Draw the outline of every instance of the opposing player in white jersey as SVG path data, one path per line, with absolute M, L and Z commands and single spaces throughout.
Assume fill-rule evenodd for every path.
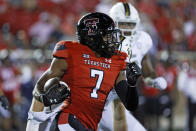
M 138 28 L 140 21 L 139 15 L 137 10 L 129 3 L 117 2 L 111 9 L 109 13 L 109 14 L 113 19 L 120 30 L 123 37 L 123 40 L 121 49 L 129 55 L 129 57 L 127 60 L 128 63 L 135 61 L 142 69 L 142 73 L 145 84 L 149 85 L 155 88 L 164 89 L 165 89 L 167 85 L 166 80 L 162 77 L 157 77 L 155 73 L 149 58 L 148 57 L 148 52 L 152 46 L 152 40 L 149 34 L 143 31 L 139 31 Z M 112 90 L 109 95 L 106 103 L 105 106 L 104 113 L 103 111 L 101 122 L 100 120 L 98 131 L 126 130 L 131 131 L 144 131 L 146 130 L 139 121 L 135 118 L 133 116 L 131 113 L 124 109 L 123 105 L 117 100 L 113 99 L 117 99 L 117 96 L 114 90 Z

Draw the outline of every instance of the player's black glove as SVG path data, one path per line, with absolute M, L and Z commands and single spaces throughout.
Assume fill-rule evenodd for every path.
M 8 99 L 4 96 L 0 96 L 0 101 L 2 102 L 2 106 L 7 110 L 8 110 L 10 105 Z
M 127 79 L 128 84 L 131 86 L 135 86 L 138 78 L 141 76 L 141 70 L 139 66 L 134 62 L 130 63 L 127 65 L 126 73 Z
M 42 95 L 42 101 L 44 104 L 44 106 L 50 106 L 54 104 L 58 104 L 64 101 L 64 100 L 69 98 L 71 94 L 69 89 L 68 86 L 61 83 L 62 84 L 57 84 L 50 88 L 43 94 Z

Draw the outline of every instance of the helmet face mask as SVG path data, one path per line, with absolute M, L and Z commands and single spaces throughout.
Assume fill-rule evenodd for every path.
M 134 31 L 136 30 L 136 23 L 134 22 L 119 22 L 121 21 L 117 22 L 117 25 L 120 30 L 120 34 L 123 36 L 128 37 L 132 35 L 134 35 Z
M 119 36 L 120 34 L 120 30 L 114 29 L 116 30 L 108 30 L 106 35 L 103 37 L 104 43 L 106 47 L 108 52 L 111 52 L 111 54 L 115 54 L 115 51 L 118 50 L 119 47 L 121 43 L 120 42 Z
M 112 17 L 116 24 L 117 28 L 119 28 L 121 32 L 121 35 L 127 38 L 133 39 L 133 38 L 135 35 L 139 25 L 140 20 L 139 15 L 137 11 L 131 4 L 127 3 L 118 2 L 118 3 L 114 5 L 111 9 L 109 13 L 111 17 Z
M 79 20 L 77 27 L 77 33 L 78 39 L 80 43 L 86 45 L 91 49 L 97 53 L 102 57 L 104 57 L 108 58 L 115 54 L 116 50 L 118 50 L 119 45 L 121 44 L 119 38 L 119 30 L 115 28 L 115 26 L 113 20 L 108 16 L 106 14 L 95 12 L 96 13 L 91 13 L 86 15 Z

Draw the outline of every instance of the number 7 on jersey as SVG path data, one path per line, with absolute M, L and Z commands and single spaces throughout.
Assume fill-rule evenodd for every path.
M 98 98 L 98 93 L 97 93 L 101 86 L 102 80 L 103 82 L 104 72 L 102 70 L 92 69 L 91 68 L 90 73 L 91 78 L 95 78 L 97 74 L 98 77 L 96 82 L 95 89 L 94 87 L 91 93 L 91 97 L 94 98 Z

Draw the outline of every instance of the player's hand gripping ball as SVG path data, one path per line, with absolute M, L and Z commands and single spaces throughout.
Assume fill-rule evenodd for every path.
M 50 106 L 54 104 L 58 104 L 63 102 L 65 100 L 69 98 L 71 94 L 70 91 L 69 87 L 68 86 L 65 82 L 60 81 L 56 78 L 52 78 L 50 79 L 45 83 L 44 90 L 45 93 L 43 95 L 43 100 L 44 106 Z

